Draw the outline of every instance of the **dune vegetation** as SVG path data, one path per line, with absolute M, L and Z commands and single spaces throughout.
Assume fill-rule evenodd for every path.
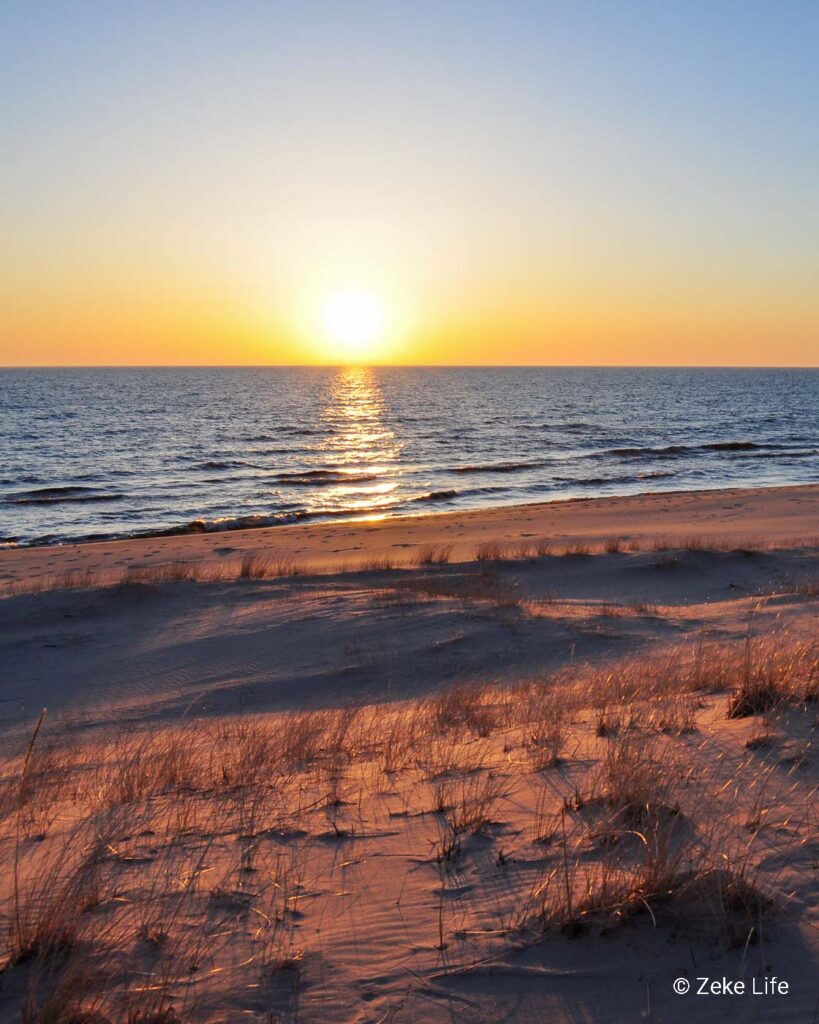
M 250 1019 L 308 1020 L 420 1020 L 406 971 L 435 981 L 482 970 L 508 953 L 551 940 L 575 944 L 633 929 L 654 929 L 716 952 L 756 948 L 799 896 L 790 867 L 817 837 L 816 766 L 811 754 L 819 699 L 819 650 L 809 642 L 781 631 L 731 644 L 702 638 L 602 666 L 574 666 L 516 685 L 457 686 L 423 699 L 280 714 L 220 716 L 145 727 L 67 730 L 44 714 L 0 769 L 3 1000 L 28 1024 L 117 1021 L 145 1024 Z M 354 1016 L 366 996 L 370 1016 Z

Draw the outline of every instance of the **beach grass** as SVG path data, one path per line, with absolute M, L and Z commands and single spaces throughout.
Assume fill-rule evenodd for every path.
M 783 737 L 809 751 L 807 723 L 819 700 L 819 653 L 814 643 L 780 632 L 731 642 L 704 639 L 602 666 L 576 667 L 513 686 L 459 685 L 424 699 L 269 715 L 234 715 L 129 730 L 94 730 L 84 736 L 50 728 L 47 716 L 2 765 L 0 835 L 3 864 L 3 973 L 22 984 L 25 1021 L 77 1020 L 92 1012 L 130 1021 L 195 1019 L 199 1005 L 228 1007 L 234 986 L 270 985 L 281 974 L 295 987 L 312 954 L 314 914 L 326 915 L 337 885 L 338 843 L 391 853 L 393 867 L 381 879 L 422 943 L 430 935 L 431 958 L 456 945 L 467 962 L 552 932 L 567 940 L 589 933 L 608 933 L 640 918 L 718 950 L 759 941 L 785 899 L 776 872 L 764 868 L 773 848 L 781 865 L 807 837 L 815 820 L 815 788 L 792 771 L 773 778 L 764 754 Z M 458 879 L 467 869 L 475 880 L 470 901 L 456 910 Z M 503 871 L 505 898 L 499 901 L 492 877 Z M 345 925 L 342 911 L 332 932 L 341 942 Z M 379 942 L 377 922 L 367 941 Z

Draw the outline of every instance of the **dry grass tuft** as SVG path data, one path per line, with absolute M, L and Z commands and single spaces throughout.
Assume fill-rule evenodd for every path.
M 512 553 L 508 545 L 500 541 L 493 540 L 484 542 L 477 546 L 475 554 L 476 560 L 480 562 L 491 561 L 499 561 L 510 557 Z
M 241 561 L 239 571 L 239 577 L 242 579 L 261 579 L 268 575 L 270 566 L 270 562 L 267 558 L 257 555 L 245 555 Z
M 450 562 L 453 548 L 453 545 L 437 544 L 430 544 L 422 547 L 417 554 L 416 560 L 416 564 L 422 566 L 427 566 L 447 564 Z
M 131 568 L 126 571 L 121 581 L 123 585 L 144 584 L 157 584 L 183 582 L 206 578 L 202 569 L 194 564 L 177 561 L 143 568 Z
M 360 571 L 367 572 L 378 572 L 394 570 L 399 566 L 395 559 L 387 555 L 374 556 L 362 562 L 360 566 Z
M 566 544 L 563 551 L 563 555 L 567 557 L 589 557 L 592 553 L 592 546 L 590 542 L 582 540 L 573 540 Z
M 252 580 L 259 579 L 285 577 L 295 577 L 303 574 L 304 570 L 300 564 L 291 558 L 274 559 L 266 556 L 255 554 L 248 554 L 243 557 L 240 563 L 238 575 L 240 579 L 248 579 Z
M 539 772 L 557 765 L 566 739 L 571 702 L 560 687 L 542 685 L 529 687 L 523 692 L 522 699 L 526 702 L 522 713 L 526 723 L 524 729 L 524 747 L 534 772 Z
M 776 639 L 755 640 L 749 636 L 746 642 L 743 658 L 736 670 L 737 679 L 728 703 L 728 718 L 738 718 L 767 713 L 779 706 L 788 703 L 811 703 L 819 699 L 819 645 L 798 640 L 784 645 Z

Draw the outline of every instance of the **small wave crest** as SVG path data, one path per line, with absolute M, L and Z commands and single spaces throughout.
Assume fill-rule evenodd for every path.
M 699 452 L 748 452 L 773 451 L 779 454 L 788 455 L 787 446 L 760 443 L 749 441 L 719 441 L 692 445 L 678 444 L 663 446 L 635 446 L 611 448 L 587 454 L 585 457 L 597 459 L 611 457 L 633 458 L 654 457 L 665 458 Z
M 526 461 L 514 462 L 504 462 L 477 464 L 470 464 L 451 467 L 449 472 L 462 474 L 481 473 L 509 473 L 527 469 L 542 468 L 545 464 L 540 461 Z
M 352 519 L 388 513 L 394 511 L 395 505 L 361 508 L 327 509 L 306 510 L 300 509 L 290 511 L 221 518 L 213 520 L 197 519 L 162 530 L 147 531 L 134 535 L 145 537 L 161 537 L 208 533 L 228 532 L 247 529 L 255 529 L 290 525 L 311 520 Z
M 422 503 L 427 502 L 448 500 L 457 497 L 459 493 L 457 490 L 442 490 L 431 492 L 417 496 L 411 499 L 415 503 Z
M 120 493 L 102 492 L 94 488 L 82 486 L 59 486 L 41 488 L 9 495 L 5 499 L 7 503 L 18 505 L 42 505 L 75 502 L 104 502 L 121 500 L 124 496 Z
M 382 478 L 382 474 L 362 472 L 348 472 L 337 470 L 318 469 L 276 474 L 275 481 L 291 486 L 327 486 L 337 484 L 353 484 L 378 480 Z
M 241 468 L 249 465 L 246 461 L 236 459 L 232 460 L 228 459 L 226 460 L 209 460 L 200 464 L 199 468 L 209 470 L 217 470 Z
M 557 476 L 553 478 L 555 483 L 572 485 L 579 487 L 589 487 L 609 485 L 618 485 L 638 483 L 653 480 L 672 478 L 678 474 L 670 471 L 651 471 L 632 474 L 620 474 L 609 476 L 589 476 L 581 477 Z

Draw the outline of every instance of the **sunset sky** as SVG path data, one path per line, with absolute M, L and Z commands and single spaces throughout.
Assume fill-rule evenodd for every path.
M 742 0 L 623 2 L 297 2 L 54 2 L 6 0 L 0 7 L 0 104 L 4 147 L 0 171 L 0 364 L 248 364 L 368 361 L 379 363 L 816 365 L 819 360 L 819 61 L 819 3 Z

